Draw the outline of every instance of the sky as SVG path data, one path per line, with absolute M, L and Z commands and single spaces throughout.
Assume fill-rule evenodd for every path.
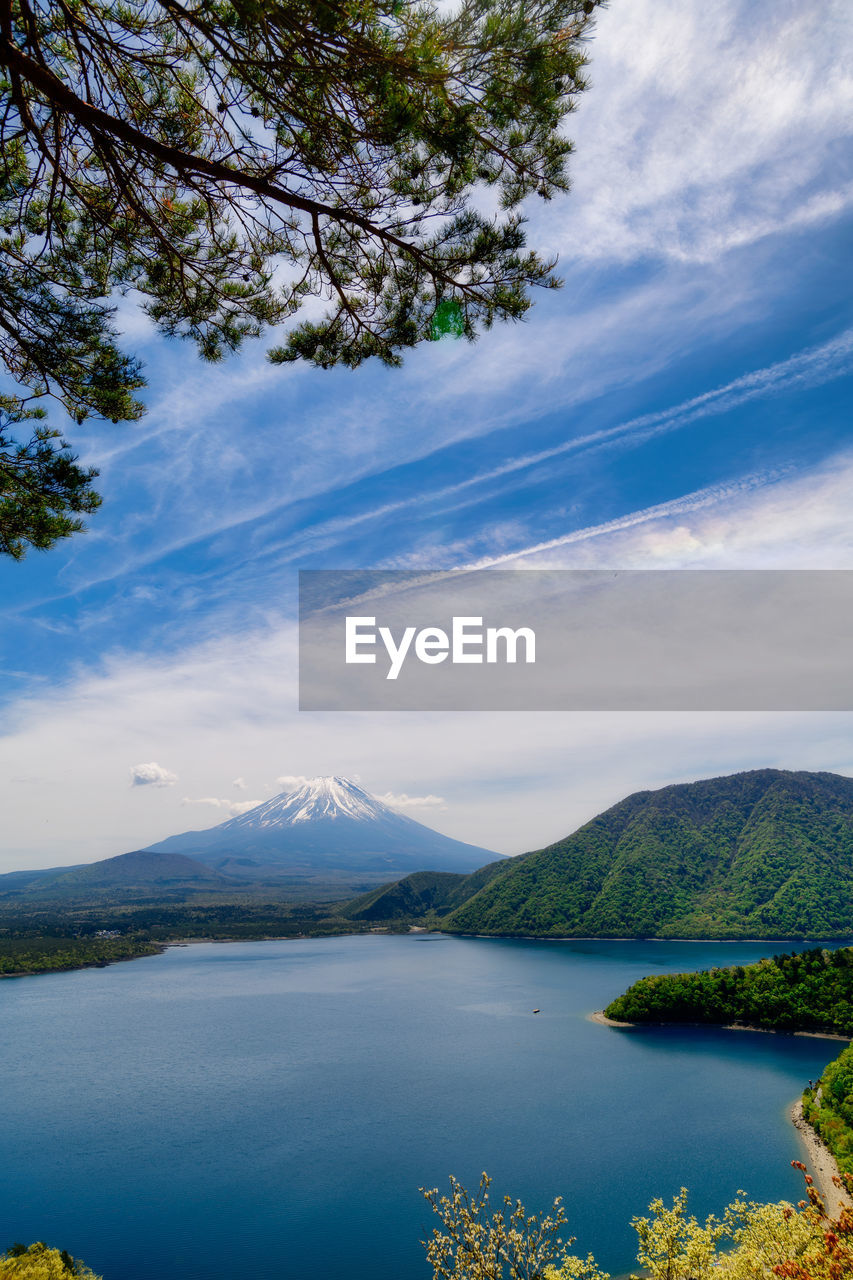
M 849 264 L 853 226 L 853 12 L 846 1 L 616 0 L 600 14 L 590 48 L 590 85 L 568 125 L 575 144 L 570 195 L 527 206 L 529 244 L 559 257 L 560 292 L 541 291 L 524 322 L 497 327 L 473 345 L 449 338 L 412 351 L 399 371 L 368 364 L 355 371 L 269 365 L 273 333 L 219 366 L 202 365 L 191 346 L 159 337 L 130 299 L 120 303 L 120 328 L 146 365 L 148 414 L 136 425 L 94 424 L 68 431 L 84 462 L 98 467 L 104 504 L 85 535 L 0 569 L 0 871 L 92 861 L 219 822 L 315 774 L 341 774 L 445 833 L 509 855 L 547 844 L 633 791 L 759 766 L 853 772 L 853 715 L 846 713 L 310 713 L 296 709 L 296 587 L 300 568 L 853 568 L 853 310 Z

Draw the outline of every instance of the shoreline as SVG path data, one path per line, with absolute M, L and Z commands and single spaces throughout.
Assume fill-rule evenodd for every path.
M 765 1034 L 815 1038 L 839 1041 L 848 1044 L 853 1043 L 853 1037 L 840 1033 L 802 1030 L 792 1031 L 740 1023 L 722 1024 L 707 1022 L 661 1021 L 640 1023 L 614 1020 L 607 1017 L 603 1011 L 596 1011 L 587 1015 L 587 1019 L 601 1025 L 616 1028 L 640 1029 L 650 1027 L 687 1027 L 737 1031 L 756 1032 Z
M 550 942 L 625 942 L 697 943 L 748 944 L 780 943 L 803 944 L 811 947 L 831 943 L 841 943 L 853 949 L 853 935 L 847 934 L 815 938 L 718 936 L 710 937 L 674 937 L 658 935 L 563 935 L 553 934 L 485 933 L 443 929 L 438 923 L 433 931 L 446 933 L 450 936 L 476 938 L 487 940 L 496 939 Z
M 605 1026 L 615 1028 L 635 1028 L 641 1024 L 613 1020 L 607 1017 L 603 1011 L 596 1011 L 586 1015 L 587 1020 Z
M 808 1170 L 830 1218 L 837 1219 L 844 1208 L 853 1206 L 853 1200 L 832 1181 L 841 1176 L 837 1161 L 820 1136 L 804 1117 L 801 1097 L 785 1111 L 795 1128 Z M 115 957 L 108 960 L 90 961 L 67 968 L 44 970 L 24 970 L 0 974 L 0 978 L 15 978 L 39 976 L 48 973 L 72 972 L 87 968 L 102 968 L 125 961 L 154 957 L 172 947 L 184 947 L 200 944 L 258 941 L 298 941 L 312 935 L 289 934 L 252 939 L 240 938 L 187 937 L 166 940 L 152 944 L 158 949 L 145 953 Z M 853 1038 L 839 1033 L 812 1031 L 787 1031 L 739 1023 L 727 1024 L 671 1022 L 638 1023 L 610 1019 L 601 1009 L 585 1014 L 586 1020 L 612 1029 L 636 1029 L 646 1027 L 699 1027 L 719 1030 L 750 1031 L 776 1035 L 803 1036 L 851 1043 Z M 412 928 L 409 933 L 427 932 L 431 930 Z M 355 929 L 352 934 L 363 932 Z
M 839 1033 L 801 1030 L 792 1032 L 779 1029 L 761 1027 L 748 1024 L 735 1023 L 724 1025 L 723 1029 L 738 1031 L 751 1031 L 779 1035 L 788 1035 L 796 1037 L 807 1037 L 841 1041 L 848 1044 L 853 1041 L 853 1037 Z M 700 1025 L 713 1025 L 711 1024 L 696 1024 Z
M 804 939 L 788 938 L 689 938 L 601 936 L 581 935 L 537 935 L 468 933 L 443 929 L 439 923 L 426 926 L 411 923 L 406 927 L 394 927 L 401 922 L 389 922 L 385 924 L 368 928 L 349 927 L 318 933 L 296 933 L 234 937 L 187 937 L 151 940 L 157 951 L 117 957 L 103 961 L 90 961 L 55 969 L 24 969 L 0 974 L 0 979 L 32 977 L 47 973 L 72 972 L 87 968 L 102 967 L 128 960 L 144 958 L 148 955 L 161 954 L 170 947 L 198 943 L 263 942 L 366 935 L 397 935 L 433 933 L 446 937 L 477 939 L 491 941 L 497 939 L 551 943 L 572 942 L 611 942 L 744 943 L 801 943 Z M 720 1025 L 703 1023 L 687 1024 L 651 1023 L 638 1024 L 608 1020 L 602 1012 L 589 1016 L 602 1025 L 625 1028 L 642 1025 Z M 835 1033 L 811 1032 L 777 1032 L 773 1034 L 807 1035 L 849 1041 L 853 1038 Z M 842 937 L 804 940 L 809 942 L 839 943 L 850 946 L 853 941 L 849 934 Z M 772 1029 L 733 1024 L 726 1029 L 765 1031 Z
M 833 1178 L 841 1176 L 836 1160 L 822 1139 L 803 1116 L 802 1099 L 798 1099 L 789 1110 L 789 1117 L 795 1128 L 805 1155 L 804 1161 L 813 1178 L 815 1187 L 823 1201 L 830 1218 L 837 1219 L 842 1209 L 851 1205 L 849 1197 L 834 1184 Z

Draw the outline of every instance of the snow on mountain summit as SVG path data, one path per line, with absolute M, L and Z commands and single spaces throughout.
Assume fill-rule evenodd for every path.
M 280 794 L 259 806 L 222 824 L 223 828 L 250 830 L 291 825 L 316 819 L 336 819 L 342 817 L 363 821 L 371 821 L 391 815 L 398 817 L 392 810 L 348 779 L 336 776 L 313 778 L 294 792 Z

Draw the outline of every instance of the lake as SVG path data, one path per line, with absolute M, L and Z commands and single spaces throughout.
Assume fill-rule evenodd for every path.
M 3 1035 L 0 1117 L 0 1247 L 42 1238 L 81 1257 L 107 1280 L 280 1280 L 307 1276 L 353 1280 L 432 1280 L 419 1242 L 433 1225 L 419 1185 L 446 1187 L 451 1172 L 472 1189 L 484 1168 L 494 1177 L 493 1196 L 507 1192 L 539 1211 L 563 1195 L 577 1249 L 617 1274 L 634 1265 L 634 1238 L 629 1222 L 657 1194 L 669 1199 L 685 1184 L 697 1215 L 721 1211 L 741 1187 L 754 1199 L 800 1199 L 803 1182 L 789 1164 L 801 1151 L 785 1110 L 842 1046 L 829 1040 L 694 1028 L 609 1029 L 587 1018 L 642 974 L 747 962 L 793 947 L 783 943 L 541 942 L 413 934 L 175 947 L 158 956 L 98 969 L 0 982 Z

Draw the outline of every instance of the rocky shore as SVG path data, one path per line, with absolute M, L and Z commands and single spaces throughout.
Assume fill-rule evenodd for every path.
M 835 1159 L 820 1137 L 803 1116 L 802 1101 L 798 1100 L 791 1109 L 791 1120 L 796 1128 L 805 1152 L 804 1161 L 814 1180 L 814 1184 L 822 1199 L 830 1216 L 836 1218 L 843 1207 L 851 1205 L 851 1200 L 833 1183 L 833 1178 L 839 1176 L 839 1169 Z

